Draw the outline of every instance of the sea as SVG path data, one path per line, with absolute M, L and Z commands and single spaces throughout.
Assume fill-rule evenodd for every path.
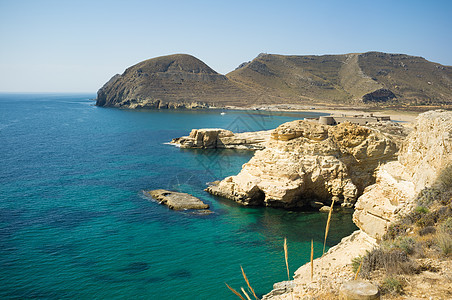
M 287 238 L 290 278 L 298 267 L 310 260 L 311 239 L 314 244 L 314 257 L 321 257 L 327 214 L 312 211 L 307 212 L 257 207 L 243 207 L 232 201 L 212 196 L 204 191 L 208 183 L 238 173 L 254 153 L 250 151 L 181 149 L 168 144 L 171 139 L 186 135 L 194 128 L 223 128 L 238 132 L 273 129 L 284 122 L 323 115 L 314 111 L 294 112 L 200 110 L 193 111 L 159 110 L 130 110 L 95 107 L 94 94 L 0 94 L 0 299 L 236 299 L 225 283 L 238 290 L 246 285 L 241 272 L 241 266 L 259 297 L 270 292 L 274 283 L 288 279 L 283 248 L 284 238 Z M 173 211 L 145 196 L 142 191 L 160 188 L 189 193 L 209 204 L 213 213 L 208 215 L 187 211 Z M 327 249 L 355 230 L 351 214 L 333 213 L 327 244 Z

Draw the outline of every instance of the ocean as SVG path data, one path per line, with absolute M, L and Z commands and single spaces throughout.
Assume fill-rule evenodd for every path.
M 236 299 L 224 283 L 238 289 L 246 286 L 239 269 L 241 265 L 258 295 L 271 291 L 273 283 L 287 279 L 282 242 L 287 236 L 290 272 L 309 261 L 311 238 L 314 242 L 315 257 L 321 256 L 327 215 L 322 213 L 291 211 L 269 208 L 242 207 L 229 200 L 215 197 L 205 192 L 206 183 L 236 174 L 253 155 L 251 151 L 181 149 L 167 144 L 172 138 L 188 135 L 192 128 L 225 128 L 234 131 L 249 131 L 271 129 L 287 121 L 322 115 L 315 112 L 286 113 L 257 111 L 227 111 L 223 116 L 219 110 L 190 111 L 126 110 L 96 107 L 91 99 L 96 95 L 66 94 L 0 94 L 0 299 Z M 184 211 L 173 211 L 143 196 L 143 190 L 161 188 L 190 193 L 211 205 L 212 214 L 202 215 Z M 331 247 L 356 229 L 349 214 L 333 214 L 327 247 Z

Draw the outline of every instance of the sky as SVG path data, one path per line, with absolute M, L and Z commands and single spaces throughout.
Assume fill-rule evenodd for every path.
M 335 1 L 331 0 L 266 1 L 228 0 L 189 1 L 167 0 L 163 1 L 115 0 L 72 0 L 0 0 L 0 92 L 67 92 L 94 93 L 114 75 L 141 61 L 160 56 L 178 53 L 192 54 L 223 75 L 231 71 L 243 62 L 251 60 L 261 53 L 296 55 L 314 55 L 356 53 L 376 51 L 414 55 L 445 65 L 452 66 L 452 1 L 446 0 Z

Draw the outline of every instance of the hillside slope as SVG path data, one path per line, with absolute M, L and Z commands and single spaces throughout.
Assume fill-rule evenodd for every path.
M 121 75 L 116 75 L 101 88 L 98 92 L 96 105 L 103 106 L 137 108 L 191 108 L 204 107 L 218 103 L 218 105 L 240 105 L 242 97 L 254 98 L 247 88 L 240 88 L 225 76 L 217 73 L 200 60 L 192 56 L 184 54 L 176 54 L 147 60 L 130 67 Z
M 101 106 L 136 108 L 191 108 L 215 106 L 220 107 L 231 105 L 244 107 L 266 104 L 361 104 L 382 105 L 386 104 L 409 105 L 452 105 L 452 68 L 428 61 L 423 58 L 400 54 L 390 54 L 374 52 L 359 54 L 329 55 L 317 56 L 290 56 L 267 54 L 261 54 L 250 62 L 241 64 L 239 68 L 225 75 L 219 74 L 195 57 L 184 54 L 178 54 L 154 58 L 139 63 L 129 68 L 121 75 L 116 75 L 99 90 L 96 105 Z

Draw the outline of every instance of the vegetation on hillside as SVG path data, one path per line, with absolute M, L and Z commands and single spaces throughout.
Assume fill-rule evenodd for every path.
M 195 57 L 184 54 L 168 55 L 147 60 L 130 67 L 121 75 L 116 75 L 98 91 L 97 106 L 127 106 L 132 103 L 156 101 L 169 102 L 201 102 L 216 106 L 234 105 L 239 106 L 249 106 L 275 104 L 297 104 L 360 105 L 401 108 L 412 107 L 430 108 L 434 106 L 452 107 L 452 68 L 428 61 L 423 58 L 399 54 L 390 54 L 375 52 L 359 54 L 308 56 L 292 56 L 261 54 L 250 62 L 241 64 L 239 68 L 225 75 L 219 74 Z
M 452 256 L 452 165 L 445 167 L 434 184 L 421 191 L 417 197 L 415 209 L 390 226 L 388 231 L 384 236 L 378 247 L 369 252 L 363 257 L 354 258 L 352 262 L 355 271 L 361 266 L 359 276 L 368 279 L 372 279 L 380 282 L 380 288 L 383 293 L 390 294 L 402 294 L 406 285 L 406 276 L 418 274 L 424 271 L 438 272 L 431 260 L 450 260 Z

